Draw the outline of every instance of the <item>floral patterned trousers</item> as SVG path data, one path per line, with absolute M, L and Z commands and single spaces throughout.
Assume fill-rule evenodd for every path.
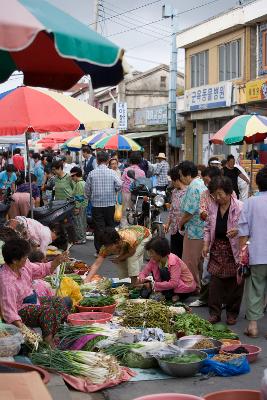
M 64 302 L 63 298 L 57 297 L 39 297 L 40 305 L 30 304 L 25 307 L 18 312 L 24 324 L 30 327 L 40 327 L 42 331 L 43 337 L 47 337 L 49 335 L 55 335 L 61 323 L 66 319 L 68 314 L 68 310 Z

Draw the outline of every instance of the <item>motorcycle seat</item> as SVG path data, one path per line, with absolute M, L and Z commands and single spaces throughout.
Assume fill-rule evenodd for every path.
M 33 211 L 33 215 L 36 220 L 41 219 L 48 215 L 56 211 L 62 209 L 67 208 L 73 203 L 74 205 L 75 201 L 74 199 L 69 201 L 63 200 L 56 200 L 51 202 L 51 203 L 41 207 L 35 208 Z

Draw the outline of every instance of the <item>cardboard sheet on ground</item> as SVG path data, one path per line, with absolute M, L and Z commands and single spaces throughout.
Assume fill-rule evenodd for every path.
M 17 400 L 52 400 L 52 399 L 46 387 L 37 372 L 28 372 L 26 373 L 8 373 L 0 374 L 0 399 Z

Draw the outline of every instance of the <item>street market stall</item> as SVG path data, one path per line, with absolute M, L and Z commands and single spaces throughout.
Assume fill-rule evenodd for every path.
M 145 371 L 153 370 L 153 375 L 159 374 L 160 379 L 168 379 L 174 376 L 180 378 L 187 376 L 204 376 L 212 374 L 219 376 L 231 376 L 248 373 L 252 362 L 256 362 L 261 350 L 256 346 L 241 343 L 235 333 L 222 323 L 213 325 L 192 312 L 188 306 L 180 302 L 174 303 L 150 299 L 146 300 L 141 297 L 141 289 L 132 289 L 127 282 L 118 282 L 114 280 L 97 276 L 89 283 L 85 282 L 86 273 L 91 269 L 84 263 L 75 259 L 61 265 L 60 272 L 50 276 L 46 279 L 58 296 L 70 296 L 73 301 L 73 308 L 68 317 L 68 323 L 62 324 L 56 336 L 57 349 L 48 348 L 37 338 L 39 343 L 38 348 L 30 346 L 29 356 L 33 364 L 54 372 L 58 372 L 68 384 L 81 391 L 92 392 L 104 389 L 132 379 Z
M 237 116 L 228 122 L 211 138 L 210 142 L 214 144 L 220 144 L 224 143 L 228 145 L 241 144 L 246 143 L 252 145 L 252 156 L 251 160 L 247 163 L 243 162 L 242 166 L 247 167 L 246 170 L 249 174 L 250 178 L 250 193 L 254 187 L 255 188 L 255 170 L 258 171 L 262 166 L 258 168 L 253 168 L 254 164 L 253 158 L 254 145 L 257 143 L 263 142 L 267 135 L 267 117 L 263 116 L 253 113 L 254 114 Z M 250 163 L 250 169 L 248 167 Z
M 71 97 L 49 90 L 39 89 L 23 86 L 7 92 L 0 97 L 0 136 L 10 135 L 14 136 L 24 134 L 26 138 L 27 159 L 28 171 L 30 178 L 29 151 L 28 143 L 31 132 L 43 133 L 52 132 L 60 132 L 63 136 L 66 131 L 75 131 L 81 128 L 86 130 L 108 128 L 112 127 L 117 122 L 111 117 L 82 101 L 79 101 Z M 30 180 L 30 191 L 31 189 L 31 178 Z M 31 205 L 31 213 L 32 211 L 32 203 Z

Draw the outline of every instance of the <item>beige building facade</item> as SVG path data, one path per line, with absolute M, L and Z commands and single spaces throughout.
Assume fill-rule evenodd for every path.
M 211 146 L 209 140 L 222 126 L 235 116 L 253 111 L 252 102 L 248 103 L 246 86 L 252 80 L 260 77 L 259 61 L 262 38 L 260 34 L 260 27 L 267 22 L 267 1 L 257 0 L 246 5 L 237 7 L 177 34 L 177 47 L 185 49 L 185 101 L 184 110 L 185 122 L 184 149 L 184 158 L 193 160 L 199 164 L 206 163 L 212 155 L 219 155 L 223 158 L 231 153 L 238 157 L 240 152 L 246 149 L 239 146 Z
M 168 143 L 168 138 L 167 115 L 169 91 L 169 66 L 162 64 L 144 72 L 134 72 L 131 77 L 121 82 L 118 86 L 109 88 L 100 89 L 95 91 L 95 106 L 115 118 L 116 116 L 116 103 L 127 103 L 127 129 L 123 133 L 136 140 L 144 147 L 146 157 L 152 161 L 154 161 L 156 155 L 160 152 L 168 153 L 172 163 L 178 162 L 179 156 L 179 149 L 170 149 Z M 177 95 L 183 93 L 184 89 L 184 75 L 178 72 L 177 77 Z M 183 128 L 183 122 L 178 117 L 177 131 L 177 135 L 180 135 Z

